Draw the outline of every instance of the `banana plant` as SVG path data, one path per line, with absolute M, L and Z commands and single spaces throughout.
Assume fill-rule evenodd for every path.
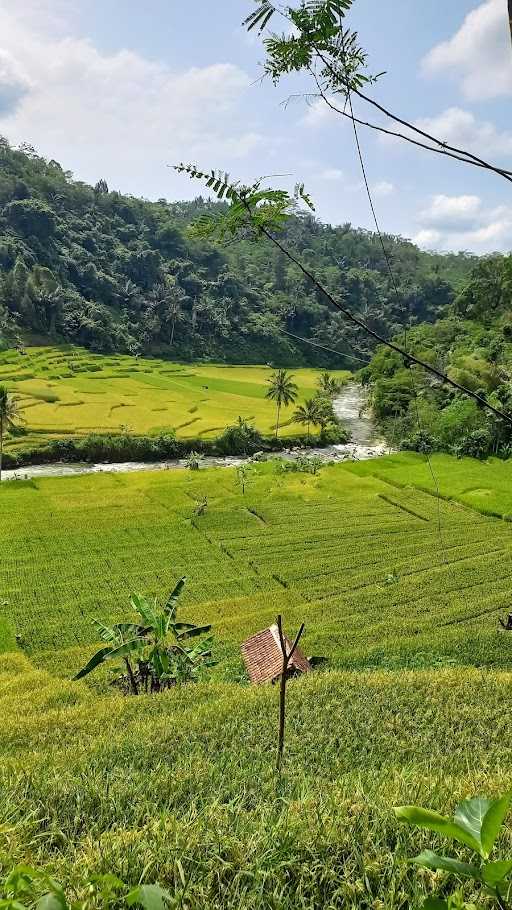
M 137 613 L 142 622 L 123 622 L 108 626 L 95 619 L 94 624 L 105 646 L 99 649 L 88 662 L 72 679 L 79 680 L 104 663 L 122 659 L 125 665 L 129 691 L 136 695 L 143 691 L 160 691 L 172 685 L 197 679 L 203 668 L 213 665 L 212 654 L 212 638 L 204 638 L 192 647 L 187 646 L 186 640 L 206 635 L 211 629 L 211 625 L 199 625 L 186 621 L 179 621 L 177 615 L 179 598 L 187 579 L 183 576 L 177 583 L 163 607 L 159 607 L 157 598 L 149 599 L 139 594 L 132 594 L 130 600 L 133 611 Z
M 410 862 L 431 870 L 439 870 L 450 873 L 461 879 L 474 881 L 484 894 L 491 896 L 501 910 L 509 910 L 512 893 L 512 858 L 489 859 L 510 806 L 512 795 L 510 793 L 496 800 L 481 798 L 466 799 L 457 806 L 452 820 L 433 811 L 415 806 L 401 806 L 394 809 L 399 822 L 428 830 L 446 837 L 469 849 L 474 854 L 470 862 L 464 862 L 455 857 L 440 855 L 430 850 L 424 850 Z M 447 910 L 454 905 L 454 896 L 447 900 L 428 898 L 423 910 Z

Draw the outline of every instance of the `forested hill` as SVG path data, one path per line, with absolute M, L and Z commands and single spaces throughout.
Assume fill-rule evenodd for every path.
M 212 358 L 231 361 L 330 364 L 334 358 L 286 335 L 285 331 L 351 353 L 368 347 L 366 339 L 356 339 L 340 315 L 328 308 L 296 268 L 270 246 L 245 243 L 220 249 L 189 239 L 186 226 L 213 204 L 200 198 L 190 203 L 151 202 L 111 191 L 102 180 L 94 188 L 76 180 L 55 161 L 45 161 L 30 148 L 14 149 L 0 138 L 0 343 L 11 343 L 16 336 L 70 341 L 98 351 L 153 352 L 178 358 Z M 407 311 L 414 322 L 434 321 L 454 298 L 475 263 L 471 255 L 433 255 L 422 252 L 410 242 L 397 237 L 386 237 L 399 286 L 400 300 L 392 292 L 380 246 L 374 234 L 345 225 L 333 229 L 309 217 L 291 218 L 284 238 L 333 293 L 388 337 L 398 331 Z M 335 360 L 337 366 L 355 366 L 354 360 Z

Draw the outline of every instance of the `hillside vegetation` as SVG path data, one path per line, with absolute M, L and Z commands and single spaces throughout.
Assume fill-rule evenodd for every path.
M 45 161 L 30 148 L 12 149 L 4 139 L 0 143 L 0 335 L 5 343 L 17 335 L 66 341 L 105 353 L 151 352 L 179 359 L 205 358 L 235 362 L 305 364 L 353 367 L 353 347 L 367 349 L 367 338 L 355 336 L 340 315 L 329 309 L 300 272 L 279 251 L 247 242 L 220 249 L 190 239 L 185 232 L 189 223 L 215 206 L 200 198 L 190 203 L 151 202 L 111 191 L 102 180 L 94 188 L 76 180 L 55 161 Z M 290 219 L 283 238 L 334 294 L 386 335 L 398 331 L 407 311 L 414 321 L 433 320 L 455 297 L 475 259 L 467 254 L 443 255 L 422 253 L 410 242 L 395 236 L 386 237 L 399 289 L 398 297 L 390 286 L 388 270 L 377 237 L 347 224 L 334 228 L 320 223 L 309 215 Z M 288 337 L 284 332 L 305 336 L 347 354 L 345 361 Z
M 414 326 L 407 334 L 407 350 L 449 375 L 451 379 L 485 399 L 494 407 L 508 415 L 512 413 L 512 256 L 492 256 L 479 261 L 474 267 L 466 284 L 438 322 Z M 381 422 L 393 444 L 420 451 L 444 450 L 455 454 L 479 457 L 498 454 L 509 457 L 512 451 L 512 424 L 482 407 L 457 390 L 432 378 L 425 370 L 404 364 L 404 358 L 384 347 L 380 347 L 367 368 L 360 375 L 371 386 L 374 412 Z M 406 340 L 402 332 L 396 339 L 402 346 Z
M 269 435 L 275 431 L 276 409 L 274 402 L 265 398 L 272 370 L 261 366 L 197 365 L 192 366 L 156 359 L 146 359 L 125 355 L 106 357 L 72 346 L 38 347 L 0 352 L 0 380 L 16 398 L 24 421 L 18 433 L 5 436 L 5 451 L 22 453 L 54 440 L 98 434 L 175 434 L 179 439 L 210 440 L 219 436 L 241 416 L 256 427 L 259 432 Z M 320 373 L 314 369 L 299 369 L 292 372 L 298 388 L 298 402 L 315 394 Z M 282 407 L 281 430 L 288 437 L 304 433 L 304 428 L 292 420 L 295 406 Z M 338 371 L 334 376 L 342 383 L 350 374 Z
M 439 502 L 428 491 L 428 468 L 420 455 L 323 468 L 318 475 L 285 472 L 276 464 L 257 465 L 243 497 L 232 469 L 90 476 L 5 483 L 0 487 L 0 602 L 0 707 L 3 715 L 0 748 L 0 868 L 22 861 L 41 864 L 78 891 L 87 872 L 114 872 L 126 881 L 160 880 L 192 910 L 344 907 L 362 910 L 419 906 L 421 894 L 440 889 L 438 876 L 420 876 L 402 861 L 428 842 L 397 827 L 389 807 L 413 801 L 446 811 L 469 793 L 497 794 L 508 789 L 511 752 L 506 730 L 511 658 L 506 635 L 498 633 L 498 616 L 510 607 L 512 524 L 479 511 L 484 482 L 495 513 L 510 514 L 510 464 L 433 459 L 445 498 Z M 130 591 L 165 595 L 182 573 L 188 576 L 183 609 L 191 620 L 213 622 L 218 663 L 211 680 L 160 695 L 126 698 L 114 693 L 101 673 L 88 684 L 67 681 L 97 645 L 91 619 L 126 619 Z M 326 669 L 290 683 L 286 761 L 281 782 L 274 777 L 277 689 L 248 687 L 239 649 L 245 637 L 270 623 L 281 610 L 288 631 L 305 621 L 304 652 L 327 657 Z M 204 514 L 195 514 L 195 503 L 208 497 Z M 448 500 L 450 492 L 476 507 Z

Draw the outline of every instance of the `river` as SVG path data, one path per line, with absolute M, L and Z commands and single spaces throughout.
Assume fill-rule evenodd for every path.
M 340 394 L 334 401 L 334 409 L 337 415 L 349 429 L 352 435 L 351 443 L 313 449 L 288 449 L 278 453 L 272 453 L 268 457 L 280 457 L 291 460 L 295 459 L 303 455 L 316 456 L 327 462 L 351 460 L 365 460 L 389 453 L 389 448 L 379 434 L 374 421 L 366 409 L 366 396 L 360 385 L 354 382 L 344 386 Z M 100 473 L 124 473 L 153 470 L 168 470 L 186 467 L 187 459 L 179 459 L 162 462 L 136 462 L 91 464 L 85 463 L 58 463 L 29 466 L 2 472 L 4 480 L 28 479 L 42 477 L 53 477 Z M 235 467 L 245 462 L 250 462 L 255 459 L 235 456 L 215 457 L 202 458 L 201 464 L 205 467 Z

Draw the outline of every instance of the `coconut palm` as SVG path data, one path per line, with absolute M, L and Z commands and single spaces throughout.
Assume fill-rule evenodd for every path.
M 326 396 L 332 398 L 336 397 L 342 389 L 342 383 L 340 382 L 328 372 L 323 372 L 319 378 L 317 383 L 320 396 Z
M 6 432 L 15 428 L 17 423 L 23 420 L 20 414 L 17 400 L 9 393 L 6 387 L 2 385 L 0 388 L 0 483 L 2 478 L 3 447 L 4 435 Z
M 269 388 L 265 397 L 275 402 L 277 407 L 276 434 L 276 438 L 278 437 L 281 407 L 295 403 L 298 393 L 298 387 L 293 381 L 293 376 L 284 369 L 279 369 L 273 373 L 267 382 L 269 383 Z
M 293 417 L 294 422 L 307 426 L 307 437 L 309 442 L 310 436 L 310 425 L 321 424 L 321 416 L 318 399 L 314 398 L 310 398 L 305 400 L 304 404 L 299 406 L 296 410 Z
M 335 425 L 339 423 L 335 413 L 331 397 L 326 395 L 317 394 L 315 397 L 317 412 L 317 422 L 324 431 L 329 424 Z

